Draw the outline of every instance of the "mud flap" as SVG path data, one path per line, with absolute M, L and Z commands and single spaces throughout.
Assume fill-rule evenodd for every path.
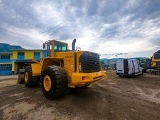
M 20 69 L 19 71 L 17 84 L 23 84 L 24 82 L 24 75 L 25 69 Z

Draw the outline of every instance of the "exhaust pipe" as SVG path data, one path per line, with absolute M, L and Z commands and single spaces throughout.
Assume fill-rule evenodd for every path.
M 72 50 L 75 51 L 75 47 L 76 39 L 74 39 L 72 43 Z

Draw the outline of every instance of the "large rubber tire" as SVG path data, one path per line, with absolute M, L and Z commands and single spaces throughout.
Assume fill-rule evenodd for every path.
M 66 73 L 63 68 L 62 68 L 59 66 L 50 66 L 48 67 L 47 67 L 43 70 L 41 80 L 42 90 L 45 97 L 49 99 L 54 99 L 64 96 L 67 90 L 68 83 L 67 82 L 67 77 Z M 51 86 L 46 88 L 46 82 L 45 84 L 46 79 L 50 82 L 47 82 L 48 86 Z
M 142 72 L 145 73 L 146 73 L 147 69 L 143 69 Z
M 24 81 L 25 85 L 27 88 L 31 88 L 37 86 L 39 81 L 35 78 L 37 77 L 33 77 L 32 74 L 32 70 L 30 66 L 29 66 L 25 68 L 24 77 Z
M 142 71 L 143 72 L 139 75 L 143 75 L 144 72 Z
M 122 77 L 122 75 L 119 75 L 119 77 Z

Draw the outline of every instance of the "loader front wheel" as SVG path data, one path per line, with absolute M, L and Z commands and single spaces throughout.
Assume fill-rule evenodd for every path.
M 43 70 L 41 79 L 42 89 L 44 96 L 49 99 L 54 99 L 64 96 L 66 92 L 67 88 L 67 76 L 63 68 L 62 68 L 58 66 L 50 66 L 48 67 L 47 67 Z
M 34 77 L 32 75 L 32 70 L 30 66 L 29 66 L 25 68 L 24 77 L 24 82 L 26 87 L 29 88 L 37 86 L 39 81 Z

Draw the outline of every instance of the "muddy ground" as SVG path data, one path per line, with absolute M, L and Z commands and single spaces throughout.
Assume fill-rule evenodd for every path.
M 21 84 L 16 84 L 17 76 L 13 76 L 5 77 L 0 76 L 0 120 L 21 120 L 25 119 L 32 120 L 60 120 L 58 119 L 67 120 L 108 120 L 106 119 L 113 120 L 160 120 L 160 76 L 151 75 L 146 72 L 143 76 L 139 76 L 135 78 L 128 78 L 118 77 L 113 70 L 107 70 L 107 78 L 96 82 L 92 84 L 86 89 L 77 89 L 73 90 L 64 97 L 56 100 L 49 100 L 44 97 L 41 90 L 41 86 L 34 88 L 26 88 Z

